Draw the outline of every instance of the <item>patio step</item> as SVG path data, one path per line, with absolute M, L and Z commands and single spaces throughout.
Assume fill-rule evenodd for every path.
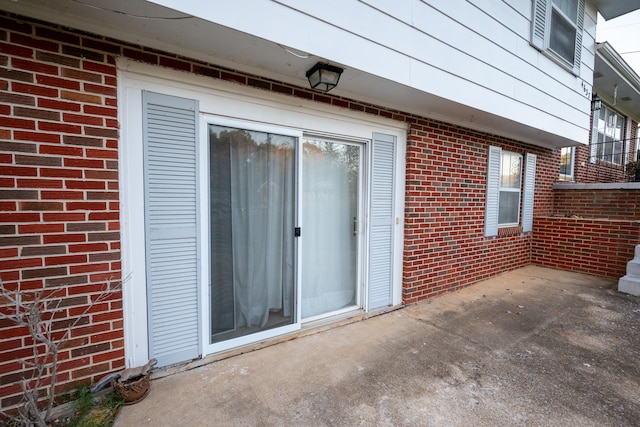
M 619 279 L 618 287 L 618 291 L 636 296 L 640 296 L 640 245 L 635 246 L 635 253 L 634 258 L 627 263 L 627 274 Z

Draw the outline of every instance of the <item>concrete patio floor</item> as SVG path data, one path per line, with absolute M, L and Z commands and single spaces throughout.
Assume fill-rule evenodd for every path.
M 348 324 L 154 380 L 146 400 L 122 409 L 115 426 L 368 426 L 640 426 L 640 298 L 618 293 L 615 281 L 551 269 L 529 266 L 491 279 L 465 289 L 363 321 Z

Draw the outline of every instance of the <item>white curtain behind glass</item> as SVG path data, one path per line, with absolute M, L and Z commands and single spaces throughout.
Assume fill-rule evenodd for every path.
M 270 135 L 264 133 L 252 132 L 254 142 L 251 146 L 233 145 L 231 150 L 232 212 L 233 253 L 234 263 L 233 273 L 236 292 L 236 327 L 247 326 L 266 326 L 270 310 L 290 309 L 291 288 L 293 281 L 293 257 L 292 244 L 293 220 L 292 216 L 293 196 L 292 176 L 293 170 L 293 138 Z
M 233 297 L 219 304 L 230 310 L 235 306 L 235 327 L 264 327 L 267 323 L 270 311 L 282 310 L 282 315 L 287 317 L 292 315 L 293 302 L 294 264 L 293 237 L 294 157 L 295 138 L 258 132 L 212 126 L 212 132 L 217 131 L 220 143 L 229 144 L 228 159 L 228 171 L 230 176 L 231 220 L 231 240 L 229 249 L 232 254 Z
M 302 317 L 307 318 L 341 309 L 356 303 L 357 269 L 357 249 L 358 239 L 353 232 L 354 219 L 358 216 L 359 147 L 344 144 L 311 140 L 306 140 L 303 147 L 303 191 L 302 254 Z

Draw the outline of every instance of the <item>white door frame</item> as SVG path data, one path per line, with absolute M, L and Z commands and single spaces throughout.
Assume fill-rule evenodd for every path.
M 395 216 L 393 286 L 393 305 L 401 303 L 405 178 L 406 134 L 408 125 L 381 117 L 252 88 L 124 59 L 117 59 L 119 116 L 121 127 L 119 150 L 119 172 L 121 212 L 122 274 L 124 278 L 123 301 L 125 340 L 125 362 L 128 367 L 144 364 L 149 358 L 148 350 L 144 232 L 144 193 L 142 135 L 142 104 L 141 93 L 145 90 L 198 100 L 201 114 L 211 115 L 249 124 L 253 123 L 304 134 L 332 136 L 339 140 L 371 140 L 373 132 L 391 134 L 396 138 L 395 189 L 394 212 Z M 201 313 L 205 313 L 206 298 L 200 298 Z M 202 356 L 213 350 L 202 347 Z M 366 308 L 366 293 L 361 299 Z M 202 322 L 209 322 L 203 314 Z

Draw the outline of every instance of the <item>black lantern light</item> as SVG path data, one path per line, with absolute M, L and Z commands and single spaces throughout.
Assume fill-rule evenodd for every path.
M 306 76 L 312 89 L 324 92 L 328 92 L 333 89 L 337 85 L 343 70 L 342 68 L 319 62 L 306 72 Z
M 602 102 L 600 97 L 596 94 L 594 94 L 592 98 L 591 105 L 591 110 L 595 112 L 600 110 L 602 106 Z

